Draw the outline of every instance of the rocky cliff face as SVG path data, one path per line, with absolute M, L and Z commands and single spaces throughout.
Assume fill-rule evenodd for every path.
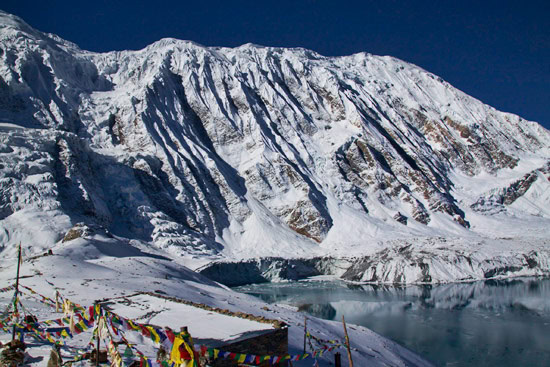
M 28 237 L 44 238 L 44 247 L 59 240 L 77 222 L 98 226 L 115 235 L 147 243 L 188 258 L 247 258 L 260 256 L 363 255 L 380 250 L 380 240 L 431 236 L 497 237 L 499 232 L 486 230 L 497 222 L 515 226 L 518 220 L 530 223 L 534 237 L 547 237 L 550 222 L 549 189 L 550 133 L 539 125 L 496 110 L 468 96 L 431 73 L 397 59 L 366 54 L 329 58 L 304 49 L 267 48 L 249 44 L 233 49 L 204 47 L 187 41 L 163 39 L 142 50 L 98 54 L 85 51 L 53 35 L 38 32 L 14 16 L 0 12 L 0 210 L 5 243 Z M 506 229 L 507 236 L 523 237 L 524 231 Z

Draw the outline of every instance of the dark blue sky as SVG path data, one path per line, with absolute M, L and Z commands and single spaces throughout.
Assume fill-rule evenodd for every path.
M 550 130 L 550 1 L 445 1 L 393 1 L 389 0 L 367 1 L 310 0 L 280 1 L 263 0 L 249 1 L 236 0 L 216 1 L 150 1 L 143 3 L 135 1 L 42 1 L 4 0 L 0 8 L 21 17 L 38 30 L 54 33 L 77 44 L 84 49 L 95 51 L 139 49 L 163 37 L 171 37 L 194 41 L 207 46 L 236 46 L 249 42 L 267 46 L 302 47 L 311 49 L 328 56 L 345 55 L 364 51 L 379 55 L 391 55 L 416 64 L 440 76 L 461 90 L 503 111 L 516 113 L 525 118 L 538 121 Z

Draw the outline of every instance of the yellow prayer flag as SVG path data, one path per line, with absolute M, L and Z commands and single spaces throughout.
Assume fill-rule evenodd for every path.
M 139 332 L 140 328 L 133 323 L 132 320 L 128 320 L 127 322 L 130 327 L 134 330 L 138 330 Z
M 160 338 L 154 327 L 150 326 L 146 326 L 147 330 L 150 332 L 151 336 L 151 338 L 155 343 L 159 343 L 160 342 Z
M 74 320 L 74 315 L 73 313 L 70 317 L 69 328 L 71 333 L 74 334 L 76 333 L 75 325 Z
M 194 353 L 192 348 L 187 344 L 183 338 L 176 337 L 174 341 L 170 356 L 170 362 L 175 362 L 173 363 L 179 364 L 183 367 L 192 367 L 194 364 Z M 180 352 L 180 349 L 182 349 L 183 353 Z

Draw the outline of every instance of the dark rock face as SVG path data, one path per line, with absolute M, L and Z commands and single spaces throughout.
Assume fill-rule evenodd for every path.
M 350 264 L 349 260 L 342 260 L 326 257 L 321 258 L 301 259 L 265 258 L 233 262 L 226 261 L 222 262 L 214 262 L 196 270 L 200 273 L 213 280 L 229 286 L 238 286 L 247 284 L 258 283 L 280 280 L 298 280 L 319 275 L 332 275 L 340 272 Z
M 397 221 L 402 224 L 407 225 L 407 217 L 402 214 L 403 213 L 398 212 L 394 215 L 393 219 Z
M 198 272 L 213 280 L 228 286 L 237 286 L 254 283 L 261 283 L 270 281 L 262 273 L 256 261 L 252 260 L 248 261 L 235 263 L 220 262 L 209 264 L 205 267 L 198 270 Z
M 505 211 L 507 206 L 512 204 L 526 193 L 537 180 L 542 179 L 550 173 L 550 160 L 545 165 L 538 169 L 532 171 L 526 174 L 520 179 L 513 182 L 506 187 L 490 192 L 488 195 L 480 197 L 476 202 L 471 205 L 471 208 L 476 211 L 481 212 L 493 210 L 494 211 Z
M 484 277 L 487 279 L 488 278 L 492 278 L 499 275 L 505 275 L 511 273 L 517 272 L 523 269 L 520 267 L 509 266 L 505 266 L 503 267 L 498 267 L 490 270 L 484 273 Z

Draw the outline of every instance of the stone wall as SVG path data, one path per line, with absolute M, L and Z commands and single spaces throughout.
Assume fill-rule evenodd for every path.
M 218 313 L 234 317 L 236 317 L 258 322 L 272 325 L 275 328 L 281 328 L 286 327 L 285 323 L 279 320 L 273 319 L 268 319 L 262 316 L 258 316 L 242 312 L 236 312 L 225 309 L 214 307 L 209 306 L 201 303 L 198 303 L 174 297 L 165 296 L 154 292 L 140 292 L 130 296 L 125 296 L 128 298 L 140 294 L 145 294 L 159 298 L 169 300 L 173 302 L 180 303 L 188 305 L 209 311 Z

